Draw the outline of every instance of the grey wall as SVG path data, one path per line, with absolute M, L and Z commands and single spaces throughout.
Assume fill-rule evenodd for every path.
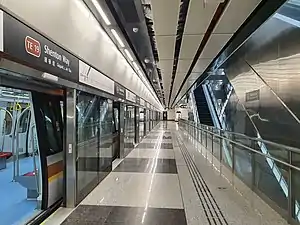
M 231 96 L 229 105 L 226 110 L 227 116 L 231 114 L 230 119 L 232 126 L 232 130 L 250 135 L 255 135 L 253 123 L 262 137 L 262 138 L 276 142 L 292 146 L 300 147 L 300 143 L 298 135 L 300 128 L 299 117 L 300 119 L 300 66 L 299 62 L 300 56 L 300 43 L 299 39 L 300 31 L 299 27 L 278 18 L 279 13 L 275 15 L 259 28 L 251 37 L 222 67 L 234 88 L 234 95 Z M 246 95 L 253 91 L 259 91 L 258 99 L 246 100 Z M 251 117 L 251 121 L 245 113 L 244 107 Z M 296 22 L 293 18 L 289 18 Z
M 30 0 L 23 1 L 17 0 L 0 0 L 1 7 L 6 11 L 12 14 L 24 22 L 49 38 L 53 41 L 71 52 L 115 81 L 121 84 L 159 109 L 160 105 L 155 99 L 148 89 L 143 83 L 133 70 L 108 36 L 103 30 L 89 10 L 81 0 L 48 0 L 50 1 Z

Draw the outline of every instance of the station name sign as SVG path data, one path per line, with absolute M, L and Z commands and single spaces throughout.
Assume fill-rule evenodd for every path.
M 31 66 L 48 73 L 61 77 L 65 79 L 74 81 L 78 81 L 79 67 L 79 60 L 74 56 L 49 40 L 32 29 L 28 27 L 11 16 L 3 12 L 3 51 L 8 54 L 18 59 L 27 63 Z
M 115 82 L 114 87 L 114 94 L 117 98 L 118 97 L 122 99 L 125 99 L 126 97 L 126 89 L 124 87 L 119 84 Z

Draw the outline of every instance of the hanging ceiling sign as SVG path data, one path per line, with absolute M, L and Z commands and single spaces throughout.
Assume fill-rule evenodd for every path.
M 5 53 L 27 63 L 44 71 L 58 76 L 68 80 L 78 81 L 79 60 L 74 56 L 35 31 L 14 18 L 6 13 L 1 11 L 3 31 L 3 45 L 1 50 Z

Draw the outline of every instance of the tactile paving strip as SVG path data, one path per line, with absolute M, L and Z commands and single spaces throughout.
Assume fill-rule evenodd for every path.
M 181 151 L 188 168 L 189 171 L 198 196 L 204 210 L 207 219 L 209 224 L 212 225 L 228 225 L 228 223 L 218 205 L 215 199 L 209 189 L 205 181 L 201 175 L 201 174 L 187 149 L 183 143 L 179 136 L 177 136 L 177 140 Z

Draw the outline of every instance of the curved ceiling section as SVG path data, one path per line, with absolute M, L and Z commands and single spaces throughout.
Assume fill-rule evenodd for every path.
M 53 0 L 49 1 L 31 0 L 24 1 L 14 0 L 2 0 L 1 4 L 4 9 L 15 15 L 24 22 L 49 38 L 53 41 L 71 52 L 83 61 L 94 67 L 113 80 L 121 84 L 134 93 L 142 97 L 156 108 L 161 110 L 162 106 L 150 86 L 146 86 L 146 81 L 141 78 L 143 75 L 136 64 L 135 69 L 128 63 L 128 57 L 125 57 L 104 30 L 97 20 L 83 1 L 79 0 Z M 40 13 L 33 13 L 32 9 L 36 12 L 44 12 L 47 8 L 47 14 L 52 16 L 44 16 Z M 118 31 L 116 26 L 115 30 Z

